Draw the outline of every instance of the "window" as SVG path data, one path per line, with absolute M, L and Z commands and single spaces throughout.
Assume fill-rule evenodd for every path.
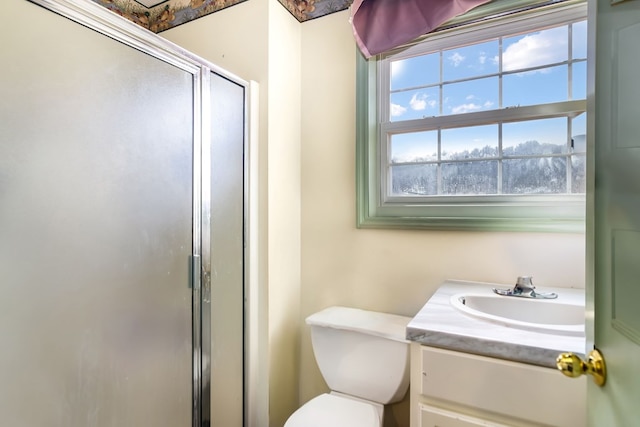
M 436 33 L 415 44 L 381 56 L 375 61 L 359 62 L 358 220 L 361 227 L 381 227 L 543 231 L 583 231 L 586 183 L 586 4 L 547 8 Z

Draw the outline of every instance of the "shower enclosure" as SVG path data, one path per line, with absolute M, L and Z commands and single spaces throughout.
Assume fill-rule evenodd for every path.
M 92 3 L 74 0 L 27 0 L 6 0 L 0 34 L 3 62 L 0 79 L 0 424 L 13 427 L 50 426 L 166 426 L 243 425 L 244 205 L 245 83 L 112 15 Z M 224 402 L 212 399 L 211 377 L 224 392 Z M 216 324 L 215 303 L 226 313 L 224 325 Z M 227 409 L 224 414 L 214 412 L 216 404 Z

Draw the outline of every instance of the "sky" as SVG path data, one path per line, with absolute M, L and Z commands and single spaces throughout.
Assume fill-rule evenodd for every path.
M 532 71 L 503 75 L 503 100 L 500 106 L 498 76 L 489 76 L 500 71 L 499 41 L 493 40 L 442 52 L 442 80 L 440 76 L 440 54 L 436 53 L 392 62 L 391 67 L 391 91 L 390 108 L 391 122 L 428 117 L 490 110 L 499 108 L 530 105 L 568 100 L 570 91 L 573 99 L 584 99 L 586 95 L 586 62 L 574 63 L 571 88 L 568 87 L 568 65 L 550 66 Z M 514 71 L 566 61 L 569 53 L 568 25 L 536 32 L 503 38 L 502 71 Z M 564 144 L 567 124 L 565 119 L 548 119 L 529 123 L 525 122 L 505 126 L 503 145 L 511 145 L 534 139 L 539 141 Z M 393 136 L 392 157 L 404 161 L 409 161 L 413 158 L 433 156 L 437 151 L 437 134 L 433 131 Z M 486 145 L 497 146 L 497 125 L 443 131 L 443 149 L 455 150 L 480 148 Z M 586 58 L 586 21 L 573 24 L 572 45 L 573 58 Z M 573 135 L 584 134 L 584 113 L 573 124 Z M 451 83 L 446 82 L 470 78 L 476 79 Z M 444 83 L 441 97 L 439 87 L 440 81 Z

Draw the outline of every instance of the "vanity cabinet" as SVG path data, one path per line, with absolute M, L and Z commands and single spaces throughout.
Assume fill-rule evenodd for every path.
M 426 346 L 413 342 L 411 346 L 411 427 L 470 427 L 474 426 L 509 427 L 557 426 L 562 427 L 582 427 L 586 425 L 586 378 L 569 379 L 555 369 Z

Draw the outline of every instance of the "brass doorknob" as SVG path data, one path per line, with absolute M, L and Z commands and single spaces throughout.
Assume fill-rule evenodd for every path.
M 565 375 L 572 378 L 576 378 L 584 374 L 592 375 L 594 382 L 599 386 L 603 386 L 606 381 L 606 365 L 601 353 L 597 349 L 593 349 L 589 354 L 586 362 L 573 353 L 562 353 L 557 357 L 556 362 L 557 368 Z

